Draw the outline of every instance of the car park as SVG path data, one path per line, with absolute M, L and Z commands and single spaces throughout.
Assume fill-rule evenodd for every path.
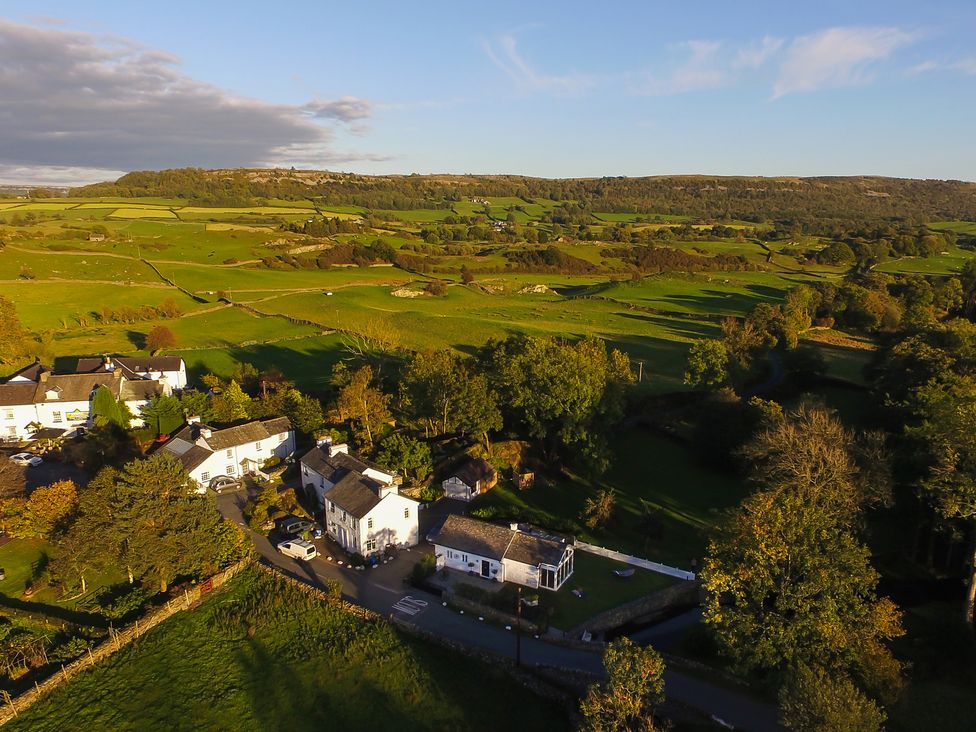
M 209 487 L 217 493 L 220 493 L 226 491 L 235 490 L 241 487 L 241 482 L 229 476 L 218 476 L 210 481 Z
M 286 556 L 305 561 L 310 560 L 318 556 L 318 549 L 310 542 L 299 539 L 291 539 L 277 544 L 277 550 Z
M 27 467 L 35 467 L 40 465 L 43 463 L 43 459 L 39 456 L 24 452 L 10 456 L 9 460 L 15 464 Z

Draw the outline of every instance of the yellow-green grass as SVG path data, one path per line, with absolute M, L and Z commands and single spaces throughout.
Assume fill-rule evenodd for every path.
M 13 539 L 0 548 L 0 567 L 4 570 L 6 577 L 0 584 L 0 593 L 9 597 L 19 599 L 32 580 L 36 577 L 38 570 L 48 558 L 52 550 L 51 546 L 42 539 Z
M 241 309 L 231 306 L 166 322 L 176 336 L 177 342 L 181 347 L 208 348 L 226 348 L 293 337 L 306 337 L 320 333 L 320 328 L 294 324 L 282 318 L 253 316 Z
M 25 267 L 38 279 L 92 280 L 114 281 L 120 283 L 131 281 L 146 283 L 160 283 L 159 277 L 145 264 L 136 260 L 102 256 L 87 252 L 50 252 L 46 250 L 19 250 L 19 244 L 17 250 L 11 245 L 0 251 L 0 280 L 18 279 Z M 88 243 L 78 242 L 79 246 Z
M 7 724 L 15 731 L 112 730 L 234 729 L 246 732 L 265 730 L 368 730 L 377 732 L 522 729 L 563 731 L 570 727 L 560 704 L 537 697 L 498 668 L 401 633 L 384 620 L 363 620 L 338 607 L 308 598 L 295 587 L 249 568 L 192 610 L 175 615 L 117 653 L 71 681 Z
M 0 210 L 3 210 L 23 205 L 25 203 L 22 201 L 0 201 Z
M 317 288 L 327 290 L 357 283 L 404 283 L 416 279 L 414 275 L 394 267 L 339 267 L 328 269 L 275 270 L 251 267 L 214 267 L 172 264 L 168 262 L 158 262 L 156 266 L 166 276 L 188 290 L 198 293 L 213 292 L 223 290 L 249 299 L 271 295 L 283 291 Z
M 966 262 L 976 256 L 976 252 L 956 246 L 950 246 L 946 252 L 926 258 L 910 257 L 904 257 L 879 264 L 874 268 L 878 271 L 894 273 L 943 274 L 953 274 L 958 273 Z
M 174 207 L 169 205 L 154 203 L 146 203 L 139 199 L 122 200 L 79 203 L 75 208 L 79 210 L 110 208 L 119 208 L 120 202 L 125 208 L 134 209 L 139 209 L 156 210 L 160 209 L 167 210 Z
M 544 592 L 539 595 L 544 607 L 552 608 L 551 626 L 564 630 L 569 630 L 602 612 L 645 596 L 681 581 L 671 576 L 633 567 L 634 575 L 625 578 L 615 575 L 613 571 L 631 569 L 626 564 L 577 549 L 574 555 L 574 573 L 556 593 Z M 580 590 L 582 597 L 573 594 L 573 590 Z
M 396 221 L 402 221 L 410 223 L 426 223 L 442 221 L 450 216 L 455 216 L 455 212 L 449 209 L 423 209 L 401 210 L 376 210 L 372 213 L 381 218 Z
M 227 223 L 205 223 L 205 231 L 239 231 L 260 232 L 267 233 L 274 230 L 269 226 L 253 226 L 241 224 Z
M 311 212 L 306 208 L 297 206 L 294 207 L 276 206 L 234 207 L 216 207 L 194 206 L 186 206 L 179 209 L 180 213 L 213 214 L 244 214 L 263 215 L 292 214 L 307 215 Z
M 10 208 L 13 208 L 18 211 L 58 211 L 74 207 L 77 203 L 69 199 L 64 200 L 37 202 L 38 201 L 25 202 Z
M 976 222 L 964 221 L 940 221 L 928 224 L 929 228 L 941 231 L 953 231 L 957 233 L 972 235 L 976 235 Z
M 121 219 L 160 218 L 166 219 L 171 218 L 176 218 L 176 214 L 171 210 L 159 208 L 120 208 L 112 212 L 111 217 Z
M 260 369 L 279 369 L 290 379 L 294 380 L 298 388 L 306 392 L 323 393 L 328 391 L 332 367 L 348 354 L 344 349 L 342 337 L 336 334 L 282 340 L 274 343 L 195 350 L 179 350 L 172 352 L 183 357 L 192 379 L 197 379 L 208 372 L 229 379 L 238 363 L 249 363 Z
M 174 300 L 185 313 L 205 307 L 175 289 L 161 285 L 157 286 L 100 283 L 58 283 L 18 280 L 3 283 L 5 295 L 14 301 L 19 317 L 29 330 L 61 330 L 67 322 L 67 329 L 73 331 L 79 329 L 75 318 L 85 315 L 95 326 L 98 322 L 90 314 L 104 307 L 115 309 L 125 306 L 136 308 L 146 305 L 158 306 L 168 299 Z M 142 322 L 126 326 L 130 328 L 144 327 Z

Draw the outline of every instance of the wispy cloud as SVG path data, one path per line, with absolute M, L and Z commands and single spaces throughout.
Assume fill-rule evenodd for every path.
M 773 90 L 774 98 L 797 92 L 812 91 L 827 87 L 849 86 L 866 82 L 872 78 L 872 65 L 891 56 L 896 51 L 915 42 L 919 38 L 918 34 L 894 27 L 836 27 L 796 38 L 789 46 Z
M 637 76 L 638 82 L 634 89 L 635 93 L 657 96 L 673 95 L 694 91 L 712 89 L 723 86 L 730 81 L 729 74 L 718 58 L 718 53 L 722 46 L 719 42 L 695 40 L 674 44 L 674 48 L 684 57 L 683 61 L 664 74 L 652 72 L 645 72 Z
M 345 96 L 335 100 L 314 100 L 302 106 L 301 109 L 313 117 L 320 119 L 331 119 L 347 123 L 372 117 L 374 105 L 370 100 L 352 96 Z
M 522 92 L 545 92 L 559 94 L 575 94 L 593 85 L 595 80 L 593 76 L 574 73 L 559 75 L 549 74 L 538 71 L 523 57 L 518 48 L 516 37 L 512 33 L 504 34 L 489 42 L 483 43 L 483 49 L 492 63 L 508 75 Z
M 950 71 L 959 72 L 968 75 L 976 75 L 976 56 L 947 62 L 941 61 L 929 60 L 916 65 L 909 69 L 909 73 L 914 74 L 918 74 L 939 71 Z
M 754 70 L 763 66 L 781 49 L 784 43 L 783 39 L 766 35 L 757 43 L 752 43 L 739 49 L 732 64 L 733 68 Z

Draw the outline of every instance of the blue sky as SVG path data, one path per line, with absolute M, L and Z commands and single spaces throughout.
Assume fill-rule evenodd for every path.
M 976 2 L 716 2 L 520 3 L 400 2 L 328 3 L 166 2 L 42 2 L 0 4 L 0 94 L 7 112 L 0 115 L 0 180 L 96 180 L 124 170 L 181 166 L 291 165 L 372 173 L 507 173 L 557 177 L 691 173 L 778 175 L 876 175 L 976 179 Z

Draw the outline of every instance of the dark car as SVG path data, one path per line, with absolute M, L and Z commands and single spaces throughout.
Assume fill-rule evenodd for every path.
M 313 527 L 313 522 L 309 520 L 294 516 L 289 516 L 278 519 L 275 523 L 276 530 L 285 536 L 293 536 L 298 535 Z

